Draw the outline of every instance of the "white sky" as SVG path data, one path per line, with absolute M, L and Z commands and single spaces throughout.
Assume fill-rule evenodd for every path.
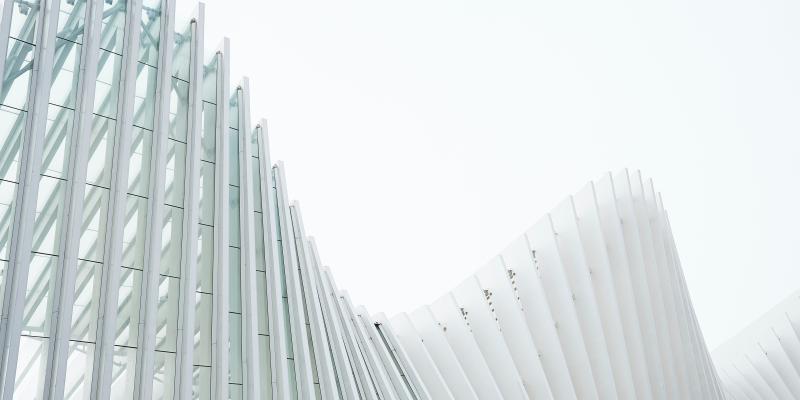
M 800 286 L 800 175 L 800 23 L 800 2 L 789 0 L 686 0 L 670 1 L 608 0 L 524 1 L 424 0 L 256 1 L 208 0 L 207 5 L 207 47 L 212 50 L 224 34 L 231 39 L 233 80 L 247 74 L 251 79 L 253 118 L 268 117 L 273 159 L 285 160 L 291 197 L 301 201 L 307 232 L 315 236 L 324 262 L 332 268 L 339 287 L 347 289 L 355 302 L 390 315 L 429 303 L 464 279 L 565 197 L 608 170 L 636 167 L 655 180 L 668 208 L 693 301 L 710 348 L 714 348 Z M 196 1 L 178 0 L 179 14 L 189 14 Z

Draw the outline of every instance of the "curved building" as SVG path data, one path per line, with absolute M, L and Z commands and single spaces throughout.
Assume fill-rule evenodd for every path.
M 664 208 L 650 181 L 627 171 L 603 177 L 566 200 L 475 274 L 429 306 L 390 318 L 355 307 L 320 261 L 313 241 L 305 234 L 299 207 L 289 200 L 283 164 L 271 162 L 265 121 L 255 121 L 250 109 L 248 80 L 230 85 L 228 41 L 209 53 L 203 35 L 205 20 L 202 3 L 191 21 L 176 25 L 174 0 L 3 0 L 0 31 L 0 141 L 0 399 L 715 399 L 724 397 L 695 317 Z

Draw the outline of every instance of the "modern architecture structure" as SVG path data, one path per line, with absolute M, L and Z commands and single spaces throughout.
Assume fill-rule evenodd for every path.
M 796 292 L 713 352 L 713 358 L 718 369 L 720 378 L 728 399 L 739 400 L 796 399 L 800 398 L 800 292 Z
M 718 399 L 724 394 L 695 318 L 665 210 L 650 181 L 624 171 L 591 184 L 552 211 L 481 270 L 429 306 L 389 319 L 354 306 L 320 261 L 313 241 L 306 235 L 298 205 L 289 201 L 282 163 L 271 163 L 265 121 L 252 122 L 248 81 L 230 85 L 228 41 L 209 53 L 203 35 L 205 20 L 202 4 L 190 22 L 175 25 L 174 0 L 3 0 L 0 31 L 0 135 L 0 399 Z

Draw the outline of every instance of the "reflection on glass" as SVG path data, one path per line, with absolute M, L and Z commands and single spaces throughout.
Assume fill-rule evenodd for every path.
M 36 28 L 37 20 L 41 7 L 40 0 L 13 0 L 14 4 L 10 7 L 12 11 L 11 20 L 11 26 L 9 34 L 10 37 L 25 41 L 29 43 L 36 44 L 37 36 Z
M 167 139 L 167 146 L 165 184 L 165 204 L 183 208 L 185 178 L 186 144 L 172 139 Z
M 176 78 L 172 78 L 170 98 L 170 138 L 180 141 L 185 143 L 188 129 L 189 83 Z
M 117 112 L 117 105 L 119 93 L 120 79 L 122 56 L 105 50 L 101 50 L 98 61 L 98 71 L 95 88 L 94 109 L 94 113 L 110 118 L 116 118 Z
M 200 213 L 199 220 L 201 224 L 210 225 L 214 225 L 214 206 L 215 194 L 214 189 L 215 165 L 201 160 L 200 165 L 199 188 L 200 199 L 199 200 L 199 207 Z
M 112 371 L 111 400 L 132 400 L 134 391 L 136 356 L 137 349 L 119 346 L 114 346 L 114 350 L 112 362 L 113 367 Z
M 16 194 L 17 183 L 4 181 L 0 181 L 0 260 L 9 260 L 10 243 L 12 228 L 12 224 L 14 216 L 14 201 Z M 0 297 L 0 306 L 2 301 Z
M 229 352 L 229 383 L 243 384 L 242 363 L 242 323 L 241 314 L 229 313 Z
M 101 49 L 107 50 L 117 54 L 121 54 L 123 46 L 124 40 L 126 0 L 104 0 L 103 5 L 103 15 L 100 45 Z
M 197 292 L 212 293 L 213 289 L 212 269 L 214 257 L 214 232 L 212 227 L 200 224 L 198 230 L 199 236 L 197 246 L 198 251 L 197 258 Z
M 0 154 L 0 179 L 13 182 L 17 182 L 20 160 L 20 152 L 22 137 L 22 133 L 25 127 L 25 121 L 27 113 L 10 107 L 0 106 L 0 148 L 4 150 Z
M 97 262 L 102 262 L 104 253 L 104 242 L 107 224 L 106 221 L 108 210 L 109 190 L 101 187 L 86 184 L 85 189 L 83 218 L 79 248 L 79 258 Z
M 48 108 L 46 130 L 42 160 L 42 174 L 56 178 L 65 178 L 68 165 L 68 157 L 69 145 L 73 123 L 74 110 L 53 105 L 49 105 Z
M 177 207 L 165 206 L 163 212 L 161 256 L 160 274 L 176 277 L 180 277 L 181 246 L 182 242 L 183 218 L 183 210 Z
M 230 298 L 229 307 L 229 311 L 233 313 L 242 313 L 241 298 L 241 276 L 240 253 L 239 249 L 231 247 L 229 250 L 229 294 Z
M 241 177 L 240 174 L 239 139 L 239 132 L 234 129 L 230 129 L 229 132 L 229 181 L 230 185 L 239 186 Z
M 137 344 L 139 325 L 139 301 L 141 296 L 142 278 L 142 271 L 121 267 L 117 317 L 117 333 L 115 345 L 124 346 L 135 347 Z
M 63 206 L 64 201 L 63 194 L 66 183 L 62 180 L 45 176 L 42 176 L 39 183 L 36 212 L 34 222 L 34 227 L 32 245 L 33 251 L 50 254 L 57 255 L 59 251 L 58 244 L 58 234 L 61 230 Z
M 256 280 L 257 300 L 258 326 L 257 333 L 260 335 L 269 335 L 269 330 L 267 300 L 267 282 L 266 273 L 262 271 L 256 271 Z
M 213 307 L 211 294 L 195 293 L 195 307 L 196 311 L 195 318 L 194 350 L 193 357 L 193 364 L 211 366 L 211 336 Z
M 141 26 L 140 42 L 139 61 L 155 67 L 158 62 L 158 58 L 160 27 L 161 5 L 159 0 L 145 0 L 142 5 Z
M 196 400 L 211 400 L 211 367 L 195 366 L 193 371 L 192 384 L 193 382 L 192 398 Z
M 156 351 L 154 359 L 154 368 L 152 400 L 173 400 L 173 390 L 175 379 L 175 361 L 176 357 L 174 353 Z
M 201 138 L 201 144 L 202 150 L 201 155 L 201 159 L 210 162 L 215 162 L 216 134 L 216 105 L 204 101 L 202 104 L 203 110 Z
M 110 188 L 111 170 L 111 164 L 113 156 L 114 133 L 116 125 L 114 120 L 97 115 L 93 117 L 93 123 L 88 152 L 89 156 L 87 167 L 87 174 L 86 183 L 92 184 L 106 188 Z
M 84 29 L 86 6 L 86 0 L 60 0 L 57 35 L 58 38 L 65 39 L 77 43 L 82 43 Z
M 175 33 L 174 38 L 173 71 L 173 76 L 184 81 L 189 81 L 189 73 L 191 49 L 191 39 L 192 29 L 195 23 L 193 21 L 188 28 L 182 33 Z
M 53 292 L 53 288 L 55 283 L 53 278 L 58 257 L 33 253 L 31 259 L 28 271 L 28 280 L 25 295 L 25 305 L 22 318 L 22 334 L 27 336 L 48 337 L 51 323 L 49 318 Z
M 155 94 L 157 83 L 157 68 L 139 62 L 137 65 L 137 77 L 135 86 L 134 107 L 134 125 L 153 131 L 155 103 L 156 99 Z
M 102 264 L 93 262 L 80 260 L 77 266 L 74 301 L 72 309 L 71 340 L 78 340 L 86 342 L 95 342 L 97 319 L 99 303 Z
M 123 232 L 123 244 L 122 248 L 123 254 L 123 265 L 129 268 L 143 269 L 144 259 L 144 244 L 147 210 L 147 199 L 131 195 L 127 195 L 126 203 L 125 226 Z
M 230 245 L 233 246 L 240 247 L 240 197 L 239 188 L 231 185 L 229 192 L 229 199 L 230 225 L 229 227 L 230 231 L 229 235 Z
M 132 127 L 132 133 L 131 152 L 129 166 L 128 193 L 144 197 L 147 197 L 149 188 L 150 171 L 152 146 L 152 132 L 138 127 Z
M 80 66 L 80 59 L 81 45 L 62 39 L 56 39 L 53 71 L 49 103 L 58 105 L 69 108 L 74 108 L 78 81 L 78 73 Z
M 66 371 L 64 400 L 90 400 L 91 385 L 94 351 L 94 344 L 80 342 L 70 341 L 69 346 Z
M 22 110 L 27 110 L 28 106 L 27 102 L 28 98 L 29 85 L 33 66 L 34 46 L 24 42 L 11 38 L 8 42 L 5 69 L 3 76 L 4 83 L 0 89 L 0 103 L 7 106 Z
M 41 398 L 44 386 L 44 372 L 46 365 L 48 344 L 49 340 L 46 338 L 38 338 L 26 336 L 20 336 L 19 353 L 17 363 L 15 385 L 13 398 L 18 399 L 37 399 Z

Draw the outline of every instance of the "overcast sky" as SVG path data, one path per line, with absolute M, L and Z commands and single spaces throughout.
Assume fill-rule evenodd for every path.
M 231 37 L 233 81 L 245 75 L 251 78 L 253 118 L 268 118 L 273 160 L 285 161 L 290 195 L 300 201 L 307 232 L 315 237 L 324 263 L 331 267 L 339 286 L 348 290 L 355 302 L 391 315 L 431 302 L 477 269 L 564 198 L 607 171 L 629 167 L 652 177 L 668 208 L 693 302 L 710 348 L 714 348 L 800 286 L 800 23 L 800 2 L 791 0 L 687 0 L 669 1 L 609 0 L 524 1 L 422 0 L 259 1 L 207 0 L 206 46 L 212 50 L 223 36 Z M 179 0 L 179 15 L 188 15 L 196 2 Z

